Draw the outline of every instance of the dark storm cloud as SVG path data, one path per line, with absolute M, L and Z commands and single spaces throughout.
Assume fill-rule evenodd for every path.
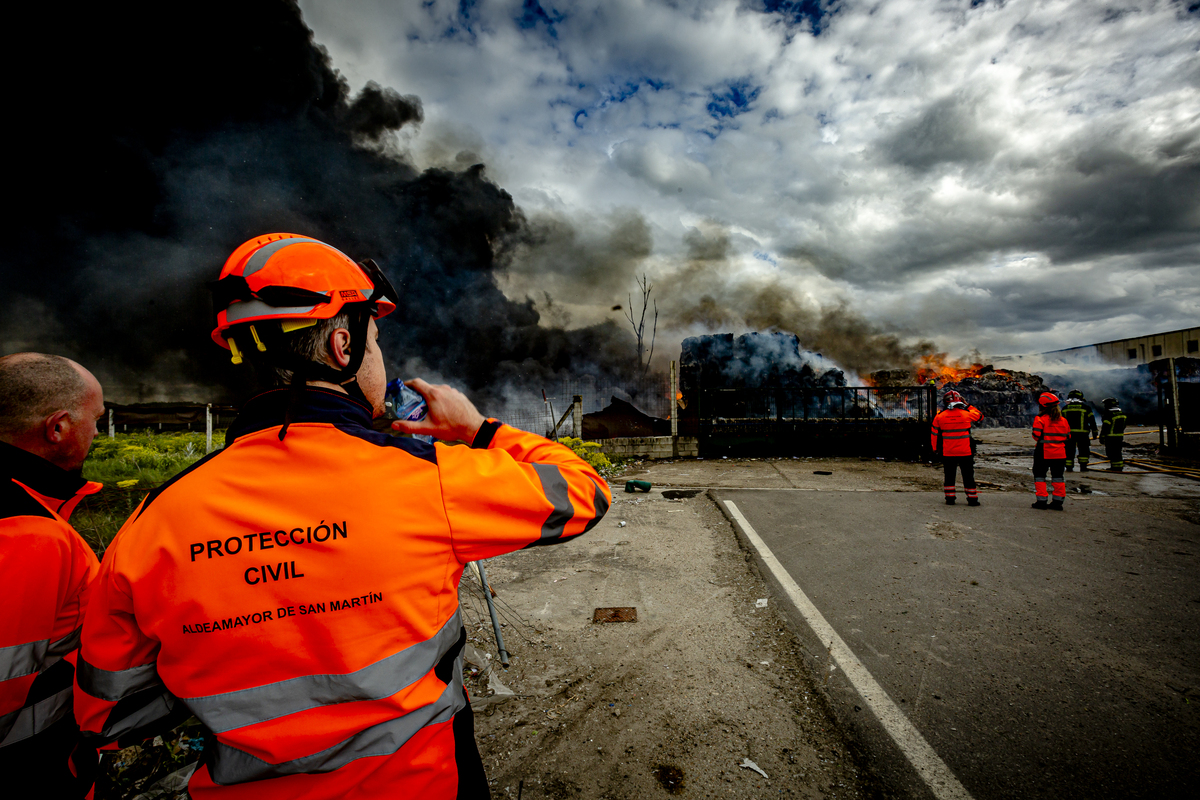
M 998 137 L 980 128 L 976 104 L 959 97 L 948 97 L 934 102 L 920 112 L 915 119 L 901 124 L 880 142 L 880 148 L 885 157 L 897 164 L 922 172 L 943 164 L 974 164 L 987 161 L 995 154 L 998 144 Z
M 472 5 L 474 40 L 442 37 L 462 15 L 457 1 L 437 0 L 406 8 L 378 0 L 359 2 L 350 16 L 336 3 L 306 0 L 335 55 L 358 70 L 357 82 L 403 75 L 445 124 L 474 131 L 503 157 L 504 183 L 530 214 L 550 212 L 572 220 L 580 240 L 601 241 L 586 220 L 604 220 L 613 208 L 636 208 L 654 232 L 654 252 L 644 261 L 653 278 L 679 273 L 690 259 L 683 233 L 702 219 L 717 219 L 730 235 L 722 282 L 753 294 L 772 279 L 822 308 L 846 303 L 873 326 L 907 336 L 967 340 L 985 350 L 1040 336 L 1050 346 L 1071 346 L 1109 320 L 1108 338 L 1194 323 L 1200 311 L 1200 218 L 1196 174 L 1200 15 L 1186 3 L 1145 0 L 1113 6 L 1083 0 L 986 2 L 686 0 L 682 2 L 575 0 L 540 5 L 554 23 L 519 24 L 525 6 L 517 1 Z M 1049 284 L 1058 310 L 1040 311 Z M 569 271 L 554 278 L 568 295 Z
M 305 25 L 295 4 L 284 0 L 212 2 L 194 11 L 147 2 L 81 7 L 68 14 L 47 6 L 31 30 L 55 32 L 53 49 L 34 36 L 10 44 L 21 70 L 8 98 L 9 110 L 27 123 L 9 128 L 9 196 L 22 198 L 7 215 L 0 251 L 7 291 L 3 306 L 5 346 L 67 352 L 130 395 L 164 397 L 215 385 L 243 388 L 241 374 L 209 339 L 213 314 L 204 282 L 215 278 L 226 256 L 243 240 L 269 231 L 291 231 L 319 237 L 357 258 L 375 257 L 402 293 L 400 308 L 381 325 L 389 356 L 461 381 L 485 401 L 505 383 L 540 380 L 562 373 L 622 371 L 633 351 L 628 335 L 611 324 L 567 332 L 541 326 L 532 301 L 508 299 L 496 285 L 502 262 L 527 233 L 524 217 L 507 192 L 488 179 L 482 164 L 459 170 L 418 169 L 389 155 L 388 136 L 423 119 L 420 100 L 374 84 L 353 95 Z

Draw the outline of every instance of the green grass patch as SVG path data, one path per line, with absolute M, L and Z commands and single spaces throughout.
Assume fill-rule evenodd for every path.
M 114 536 L 149 491 L 177 474 L 205 455 L 205 434 L 192 432 L 157 433 L 147 432 L 117 433 L 113 438 L 101 435 L 95 439 L 83 468 L 84 478 L 105 484 L 102 491 L 83 500 L 71 517 L 71 522 L 100 558 Z M 218 449 L 224 445 L 225 431 L 213 431 L 213 448 Z

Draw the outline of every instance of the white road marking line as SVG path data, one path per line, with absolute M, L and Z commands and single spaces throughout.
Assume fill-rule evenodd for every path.
M 910 722 L 796 583 L 732 501 L 724 500 L 725 505 L 795 606 L 822 643 L 830 643 L 831 656 L 937 799 L 941 800 L 973 800 L 971 796 L 924 738 Z

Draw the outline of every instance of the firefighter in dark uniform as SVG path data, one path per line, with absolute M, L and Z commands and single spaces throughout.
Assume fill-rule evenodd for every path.
M 1068 399 L 1061 412 L 1070 425 L 1070 435 L 1066 447 L 1066 460 L 1065 471 L 1070 472 L 1074 471 L 1074 462 L 1077 450 L 1080 472 L 1087 471 L 1090 458 L 1090 439 L 1097 438 L 1097 427 L 1093 410 L 1084 398 L 1083 391 L 1073 390 L 1068 393 Z
M 1109 471 L 1122 472 L 1124 467 L 1122 451 L 1123 447 L 1123 440 L 1126 424 L 1126 416 L 1115 398 L 1110 397 L 1103 400 L 1104 409 L 1102 413 L 1102 420 L 1099 439 L 1105 448 L 1106 456 L 1110 462 Z

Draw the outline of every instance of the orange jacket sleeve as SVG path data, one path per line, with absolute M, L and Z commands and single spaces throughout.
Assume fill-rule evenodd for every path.
M 136 622 L 130 588 L 118 570 L 119 549 L 115 538 L 90 589 L 89 610 L 84 617 L 80 651 L 75 674 L 75 715 L 81 731 L 94 744 L 123 740 L 136 741 L 153 732 L 169 728 L 187 715 L 182 704 L 165 689 L 158 677 L 156 663 L 159 644 L 144 634 Z
M 562 542 L 588 531 L 602 518 L 611 503 L 611 490 L 597 472 L 568 448 L 539 436 L 488 420 L 472 447 L 439 447 L 439 460 L 444 503 L 456 556 L 461 563 L 483 559 L 524 547 Z
M 0 739 L 4 738 L 26 700 L 29 689 L 39 674 L 61 659 L 73 660 L 85 605 L 87 587 L 98 566 L 97 559 L 82 539 L 62 522 L 48 514 L 44 517 L 20 516 L 0 520 L 0 585 L 4 586 L 8 597 L 7 607 L 0 623 Z

